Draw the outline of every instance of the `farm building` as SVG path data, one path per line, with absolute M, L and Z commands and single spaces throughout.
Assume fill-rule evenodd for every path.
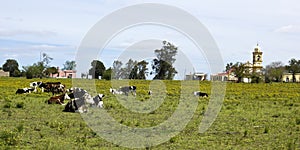
M 282 81 L 285 82 L 293 82 L 293 74 L 291 73 L 284 73 L 282 76 Z M 296 73 L 295 76 L 295 82 L 300 82 L 300 73 Z
M 231 72 L 231 69 L 230 71 L 222 73 L 212 74 L 210 77 L 211 81 L 229 81 L 236 82 L 237 80 L 237 79 L 234 74 L 235 73 Z
M 60 70 L 58 67 L 58 73 L 54 74 L 50 74 L 50 77 L 57 78 L 76 78 L 76 70 Z
M 0 70 L 0 77 L 9 77 L 10 75 L 10 73 L 8 72 L 6 72 L 2 70 Z
M 207 74 L 203 73 L 193 73 L 195 74 L 186 75 L 185 80 L 198 80 L 202 81 L 206 80 Z

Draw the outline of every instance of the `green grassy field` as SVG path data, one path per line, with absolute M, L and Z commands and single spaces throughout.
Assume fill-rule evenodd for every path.
M 145 149 L 300 149 L 300 84 L 286 83 L 258 84 L 242 84 L 228 83 L 226 89 L 226 94 L 221 111 L 212 126 L 204 133 L 198 133 L 200 123 L 209 102 L 209 98 L 199 98 L 197 110 L 185 129 L 165 143 Z M 50 97 L 50 93 L 35 93 L 16 95 L 15 92 L 18 88 L 28 87 L 30 82 L 35 81 L 60 81 L 68 87 L 72 87 L 72 80 L 68 79 L 38 79 L 10 78 L 0 78 L 0 149 L 128 149 L 106 141 L 100 137 L 91 129 L 86 124 L 80 114 L 63 112 L 64 106 L 58 105 L 49 105 L 44 102 Z M 106 95 L 104 99 L 105 110 L 121 124 L 131 127 L 151 127 L 159 124 L 171 116 L 176 109 L 180 93 L 180 81 L 164 81 L 168 93 L 164 101 L 158 109 L 147 114 L 134 113 L 123 107 L 109 91 L 111 85 L 111 81 L 102 81 L 98 80 L 96 83 L 98 93 L 102 93 Z M 138 86 L 137 95 L 137 100 L 143 101 L 147 101 L 150 97 L 146 94 L 150 81 L 131 80 L 130 83 Z M 211 82 L 200 82 L 200 90 L 210 94 Z

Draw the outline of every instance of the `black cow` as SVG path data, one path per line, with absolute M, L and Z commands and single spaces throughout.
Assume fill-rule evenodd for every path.
M 196 96 L 203 97 L 208 97 L 208 95 L 209 94 L 205 93 L 199 91 L 195 91 L 193 94 Z

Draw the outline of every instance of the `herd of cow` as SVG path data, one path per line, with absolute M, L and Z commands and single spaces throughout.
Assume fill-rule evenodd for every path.
M 81 88 L 73 87 L 67 90 L 65 85 L 61 84 L 61 82 L 31 82 L 29 88 L 25 88 L 17 89 L 16 94 L 22 94 L 26 93 L 37 92 L 37 89 L 41 89 L 42 92 L 51 92 L 52 94 L 52 98 L 51 96 L 48 100 L 44 101 L 49 104 L 56 104 L 65 105 L 65 109 L 63 110 L 66 112 L 78 112 L 82 113 L 88 111 L 88 107 L 94 107 L 103 108 L 103 100 L 102 100 L 105 95 L 103 94 L 98 94 L 97 96 L 93 97 L 85 90 Z M 130 92 L 135 96 L 136 96 L 136 86 L 124 86 L 117 90 L 111 88 L 110 91 L 113 94 L 125 94 L 127 97 Z M 65 104 L 65 100 L 69 101 Z M 60 95 L 55 95 L 58 94 Z
M 52 94 L 52 98 L 51 96 L 48 100 L 44 101 L 49 104 L 56 104 L 65 105 L 64 111 L 67 112 L 81 112 L 79 113 L 87 112 L 89 107 L 94 107 L 103 108 L 103 100 L 102 100 L 105 95 L 103 94 L 98 94 L 97 96 L 93 97 L 85 90 L 81 88 L 76 87 L 68 89 L 66 89 L 66 86 L 60 82 L 32 82 L 31 84 L 30 82 L 30 87 L 28 88 L 17 89 L 16 94 L 22 94 L 26 93 L 37 92 L 38 87 L 43 92 L 51 92 Z M 132 95 L 136 96 L 136 91 L 137 87 L 135 86 L 124 86 L 117 89 L 110 88 L 110 93 L 115 94 L 123 94 L 127 96 L 130 92 Z M 194 91 L 192 95 L 203 97 L 208 97 L 208 95 L 209 94 L 198 91 Z M 148 95 L 152 95 L 152 91 L 148 91 Z M 69 100 L 66 105 L 65 100 Z M 61 94 L 59 95 L 54 95 L 56 94 Z

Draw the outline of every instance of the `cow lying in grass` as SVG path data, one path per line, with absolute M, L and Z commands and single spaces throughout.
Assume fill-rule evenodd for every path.
M 103 102 L 102 98 L 106 95 L 100 94 L 99 94 L 93 98 L 91 96 L 87 91 L 80 88 L 74 88 L 72 93 L 68 95 L 72 100 L 67 103 L 64 110 L 66 112 L 76 112 L 83 113 L 88 111 L 88 107 L 96 106 L 97 107 L 102 108 L 103 106 Z
M 70 98 L 67 93 L 64 93 L 64 94 L 56 96 L 51 97 L 50 99 L 45 102 L 48 102 L 48 104 L 59 104 L 63 105 L 64 104 L 64 100 L 69 99 L 70 99 Z
M 120 87 L 118 90 L 110 88 L 110 92 L 113 94 L 125 94 L 127 97 L 129 92 L 131 92 L 135 97 L 136 95 L 136 88 L 137 90 L 136 86 L 123 86 L 125 87 Z
M 205 93 L 199 91 L 195 91 L 193 94 L 196 96 L 203 97 L 208 97 L 208 95 L 209 94 Z
M 123 94 L 123 92 L 112 88 L 110 88 L 110 93 L 115 94 L 119 94 L 117 95 Z
M 23 89 L 18 89 L 16 92 L 16 94 L 21 94 L 30 93 L 34 91 L 34 88 L 21 88 Z

